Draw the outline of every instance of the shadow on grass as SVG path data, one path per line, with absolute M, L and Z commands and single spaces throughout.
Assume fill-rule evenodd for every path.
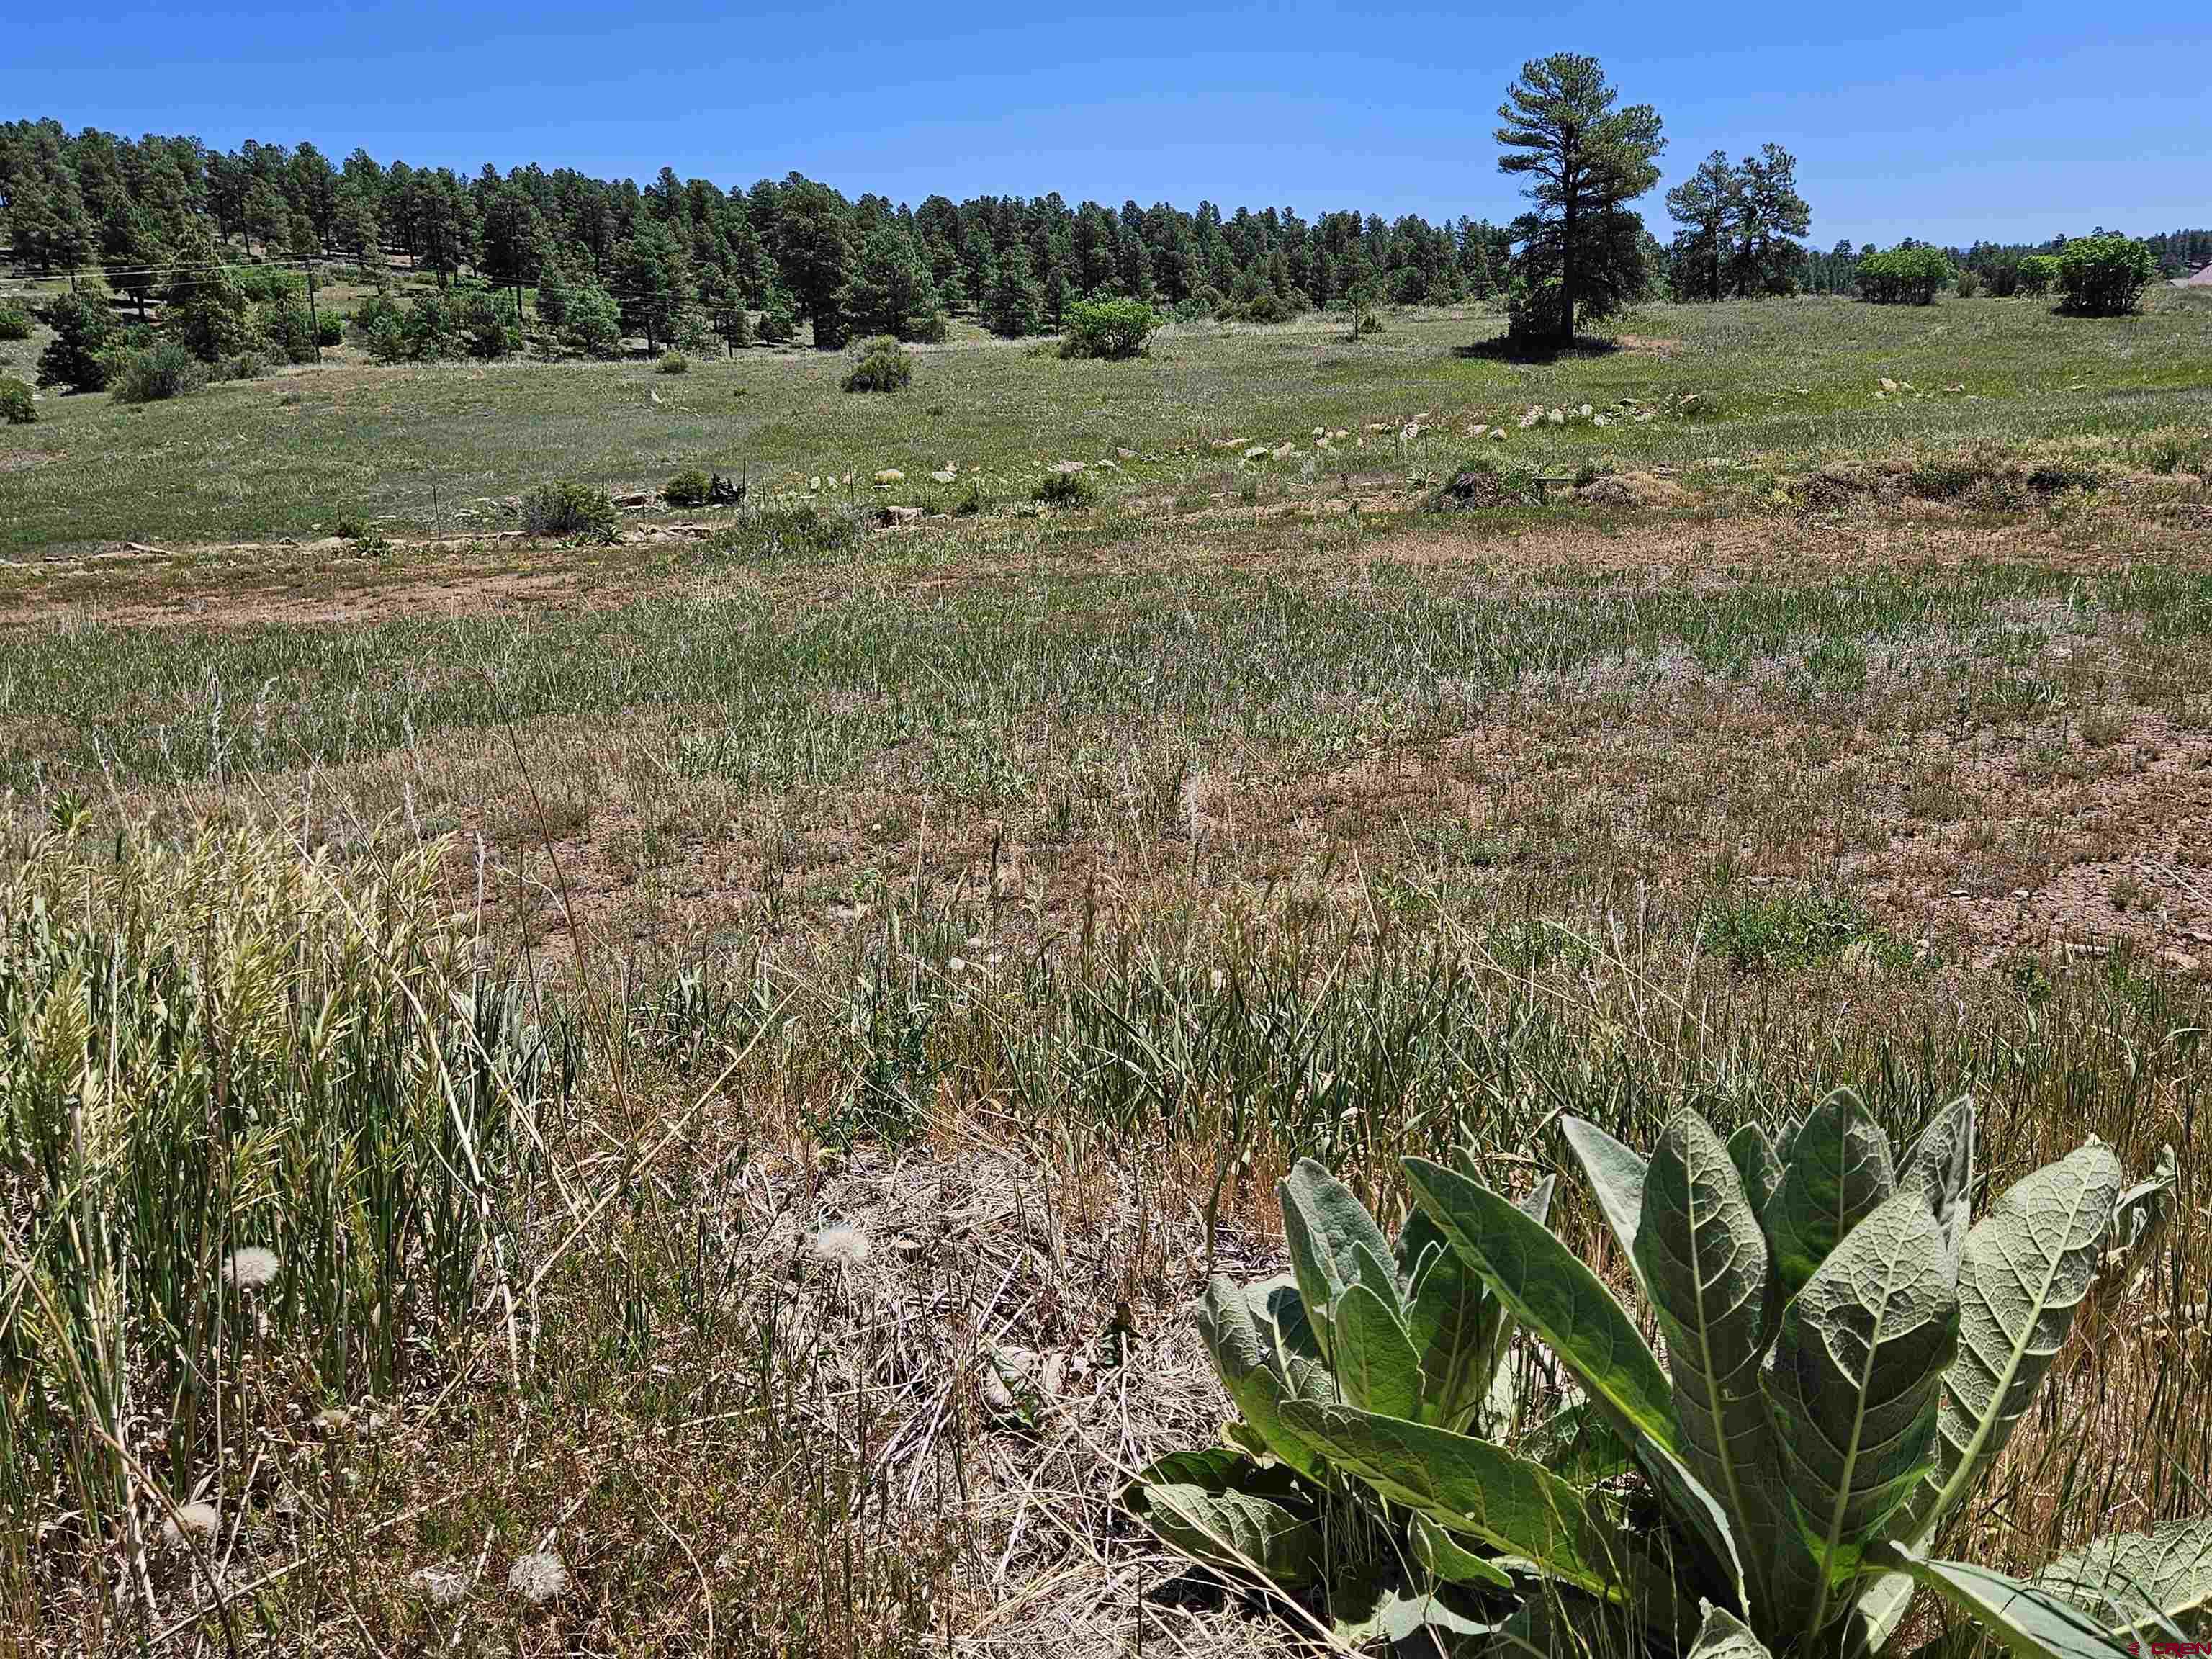
M 1621 350 L 1619 341 L 1607 337 L 1577 335 L 1571 345 L 1515 341 L 1508 333 L 1486 340 L 1453 348 L 1453 356 L 1462 360 L 1481 360 L 1526 364 L 1547 364 L 1566 358 L 1602 357 Z

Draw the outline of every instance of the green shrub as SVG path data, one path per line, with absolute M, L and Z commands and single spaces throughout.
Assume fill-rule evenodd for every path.
M 229 272 L 234 285 L 248 301 L 261 303 L 280 302 L 305 293 L 305 276 L 292 272 L 264 267 L 248 266 Z
M 1062 357 L 1125 360 L 1146 354 L 1151 338 L 1161 325 L 1161 319 L 1152 307 L 1139 300 L 1120 298 L 1076 301 L 1066 307 L 1064 318 L 1065 337 L 1060 349 Z
M 210 377 L 214 380 L 228 381 L 257 380 L 266 377 L 272 372 L 274 365 L 267 356 L 257 349 L 249 349 L 233 355 L 212 368 Z
M 2051 291 L 2058 280 L 2059 261 L 2055 256 L 2045 254 L 2032 254 L 2022 257 L 2019 264 L 2019 292 L 2032 295 L 2042 295 Z
M 1900 247 L 1866 255 L 1856 264 L 1856 281 L 1863 298 L 1875 303 L 1931 305 L 1938 291 L 1955 280 L 1948 257 L 1939 248 L 1923 246 L 1908 248 Z
M 146 350 L 135 353 L 125 359 L 111 382 L 112 396 L 118 404 L 139 404 L 184 396 L 199 388 L 208 378 L 206 367 L 178 341 L 165 341 Z
M 313 362 L 317 360 L 317 335 L 304 302 L 289 293 L 262 307 L 258 332 L 273 355 L 286 362 L 295 364 Z
M 338 317 L 324 313 L 319 316 L 317 323 L 317 337 L 319 344 L 325 347 L 335 347 L 342 344 L 343 334 L 342 324 Z
M 1095 498 L 1096 489 L 1087 477 L 1081 472 L 1054 472 L 1047 475 L 1036 487 L 1032 493 L 1034 500 L 1039 503 L 1064 507 L 1079 507 L 1089 505 Z
M 763 314 L 757 332 L 760 340 L 771 343 L 786 343 L 795 338 L 797 329 L 796 316 L 789 302 L 778 295 L 772 295 Z
M 2064 298 L 2064 308 L 2079 315 L 2111 316 L 2128 313 L 2136 309 L 2142 291 L 2156 276 L 2155 264 L 2146 244 L 2130 238 L 2111 234 L 2080 239 L 2068 243 L 2057 256 L 2057 280 Z
M 56 335 L 40 356 L 38 378 L 40 386 L 61 386 L 76 392 L 95 392 L 106 388 L 113 368 L 112 350 L 121 341 L 122 330 L 105 300 L 70 294 L 58 296 L 45 307 L 44 317 Z
M 494 361 L 520 349 L 520 332 L 510 310 L 502 307 L 493 293 L 479 289 L 458 294 L 453 307 L 454 333 L 466 356 L 479 361 Z
M 606 358 L 617 355 L 621 349 L 622 331 L 619 305 L 605 289 L 594 282 L 579 284 L 568 295 L 559 337 L 566 346 L 592 357 Z
M 860 343 L 855 363 L 842 384 L 847 392 L 890 392 L 903 389 L 911 381 L 912 366 L 896 337 L 883 334 Z
M 662 374 L 677 375 L 688 373 L 689 361 L 682 351 L 672 348 L 663 353 L 655 364 L 655 372 Z
M 669 479 L 661 490 L 663 500 L 672 506 L 694 507 L 704 504 L 709 498 L 713 483 L 708 472 L 697 467 L 683 469 Z
M 568 536 L 586 535 L 612 540 L 617 514 L 605 489 L 567 478 L 555 479 L 526 493 L 520 504 L 524 528 L 532 536 Z
M 11 376 L 0 376 L 0 423 L 13 425 L 34 423 L 38 418 L 32 387 Z
M 32 328 L 32 319 L 25 307 L 16 301 L 0 302 L 0 342 L 19 342 L 29 339 Z
M 1981 275 L 1972 267 L 1960 269 L 1956 276 L 1955 290 L 1960 299 L 1974 298 L 1980 291 L 1982 284 Z

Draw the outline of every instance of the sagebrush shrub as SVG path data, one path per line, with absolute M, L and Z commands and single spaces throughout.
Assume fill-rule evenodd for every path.
M 1162 320 L 1152 306 L 1133 298 L 1076 301 L 1066 307 L 1064 319 L 1065 338 L 1060 350 L 1063 357 L 1124 360 L 1145 354 Z
M 688 372 L 689 360 L 682 351 L 672 348 L 662 355 L 655 365 L 655 373 L 671 375 L 682 374 Z
M 1086 506 L 1095 499 L 1095 488 L 1083 473 L 1048 473 L 1033 490 L 1033 499 L 1042 504 L 1068 507 Z
M 128 404 L 138 404 L 183 396 L 198 389 L 207 381 L 207 368 L 179 342 L 167 341 L 125 357 L 110 385 L 114 401 Z
M 668 480 L 661 492 L 664 500 L 672 506 L 693 507 L 703 504 L 708 500 L 712 488 L 712 480 L 705 471 L 696 466 L 681 470 Z
M 34 423 L 38 418 L 35 402 L 31 387 L 11 376 L 0 376 L 0 422 L 9 425 Z
M 210 378 L 218 380 L 250 380 L 264 378 L 270 374 L 273 365 L 269 358 L 259 350 L 247 349 L 233 355 L 215 367 Z
M 2057 276 L 2067 311 L 2087 316 L 2115 316 L 2135 311 L 2142 292 L 2155 277 L 2155 265 L 2147 244 L 2129 237 L 2109 235 L 2079 239 L 2069 243 L 2057 255 Z
M 21 305 L 12 301 L 0 304 L 0 341 L 16 342 L 27 340 L 30 337 L 32 321 L 27 311 Z
M 525 530 L 532 536 L 592 535 L 611 539 L 617 517 L 611 502 L 604 489 L 560 477 L 526 492 L 521 499 L 521 515 Z
M 891 392 L 905 388 L 912 379 L 912 365 L 896 337 L 885 335 L 871 337 L 860 343 L 857 362 L 842 383 L 847 392 Z
M 1971 268 L 1961 268 L 1957 274 L 1955 287 L 1958 296 L 1962 299 L 1974 298 L 1981 290 L 1982 280 L 1979 273 Z

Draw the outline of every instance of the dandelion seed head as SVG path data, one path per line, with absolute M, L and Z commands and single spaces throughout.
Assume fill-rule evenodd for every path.
M 421 1569 L 412 1576 L 412 1581 L 428 1601 L 439 1608 L 451 1607 L 460 1601 L 466 1594 L 469 1581 L 465 1574 L 451 1567 L 437 1566 Z M 522 1563 L 517 1562 L 518 1571 Z
M 281 1265 L 277 1255 L 264 1247 L 248 1246 L 233 1252 L 225 1261 L 223 1272 L 224 1280 L 237 1291 L 255 1291 L 264 1287 L 276 1279 Z
M 173 1547 L 180 1547 L 187 1542 L 213 1537 L 219 1528 L 220 1515 L 216 1505 L 204 1502 L 194 1502 L 180 1506 L 164 1524 L 161 1534 L 164 1543 Z
M 857 1267 L 866 1260 L 871 1251 L 872 1243 L 867 1234 L 859 1227 L 848 1224 L 839 1224 L 821 1229 L 814 1237 L 813 1247 L 815 1255 L 825 1262 L 847 1267 Z
M 509 1572 L 508 1583 L 514 1594 L 532 1607 L 543 1607 L 559 1598 L 569 1587 L 570 1577 L 563 1561 L 556 1552 L 546 1550 L 530 1553 L 517 1559 Z

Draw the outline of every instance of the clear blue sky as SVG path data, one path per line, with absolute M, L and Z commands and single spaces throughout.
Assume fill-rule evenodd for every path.
M 1516 210 L 1514 184 L 1494 171 L 1494 107 L 1522 60 L 1556 49 L 1595 52 L 1627 101 L 1652 102 L 1667 125 L 1668 185 L 1717 145 L 1736 155 L 1772 139 L 1796 153 L 1817 242 L 2038 239 L 2100 223 L 2139 233 L 2212 223 L 2212 9 L 2197 0 L 2085 9 L 2064 0 L 2021 3 L 1600 5 L 1378 9 L 1302 0 L 1124 9 L 1001 0 L 715 9 L 550 0 L 372 0 L 325 9 L 186 0 L 69 20 L 66 8 L 31 7 L 10 29 L 5 112 L 125 131 L 188 131 L 222 149 L 251 137 L 473 170 L 532 161 L 647 181 L 662 164 L 728 185 L 798 169 L 841 188 L 917 203 L 932 191 L 1199 203 L 1504 218 Z M 1643 207 L 1663 236 L 1664 211 L 1656 193 Z

